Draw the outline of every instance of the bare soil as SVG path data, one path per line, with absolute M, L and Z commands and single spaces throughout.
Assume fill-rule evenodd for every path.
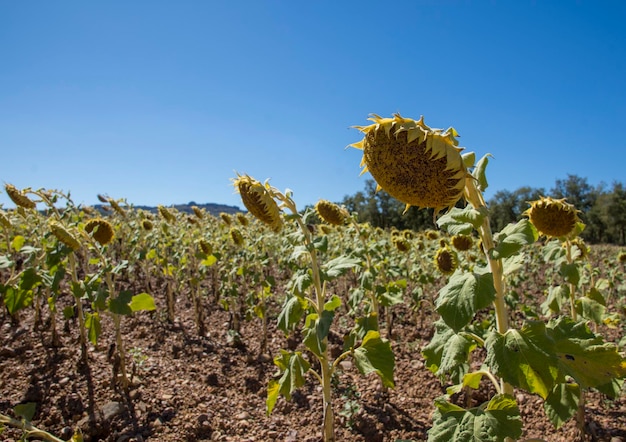
M 33 424 L 66 440 L 78 426 L 87 441 L 251 441 L 321 442 L 321 391 L 315 378 L 309 376 L 308 383 L 287 402 L 281 397 L 271 415 L 266 416 L 265 405 L 268 381 L 277 373 L 271 357 L 298 341 L 289 340 L 273 326 L 280 306 L 271 305 L 268 351 L 260 353 L 261 327 L 258 317 L 242 325 L 242 345 L 232 345 L 228 330 L 229 314 L 205 298 L 206 334 L 200 337 L 196 332 L 192 304 L 184 293 L 178 296 L 176 307 L 177 320 L 171 324 L 165 319 L 165 296 L 155 292 L 158 311 L 123 318 L 122 328 L 134 383 L 126 393 L 114 383 L 110 343 L 114 342 L 112 320 L 104 318 L 100 348 L 90 347 L 87 366 L 80 362 L 77 323 L 57 319 L 62 345 L 52 347 L 46 308 L 42 326 L 34 327 L 33 308 L 21 313 L 17 322 L 4 311 L 0 313 L 0 413 L 11 414 L 14 405 L 30 402 L 38 404 Z M 334 388 L 335 429 L 338 442 L 426 441 L 434 407 L 433 400 L 444 393 L 446 387 L 426 369 L 420 351 L 430 340 L 437 314 L 428 313 L 421 319 L 404 307 L 393 308 L 395 318 L 392 345 L 396 359 L 395 378 L 396 388 L 384 391 L 377 376 L 363 377 L 348 359 L 343 363 Z M 614 442 L 626 441 L 626 397 L 610 400 L 592 391 L 586 398 L 586 440 Z M 519 391 L 516 395 L 524 423 L 523 440 L 535 438 L 553 442 L 581 440 L 573 420 L 555 430 L 544 414 L 542 398 Z M 492 392 L 486 386 L 473 394 L 471 406 L 486 401 Z M 339 348 L 344 324 L 335 322 L 331 342 Z M 21 433 L 8 427 L 0 437 L 6 441 L 18 441 Z M 73 299 L 68 293 L 59 302 L 72 303 Z

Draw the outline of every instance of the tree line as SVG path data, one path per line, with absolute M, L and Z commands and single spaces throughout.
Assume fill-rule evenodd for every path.
M 557 179 L 553 188 L 547 191 L 543 188 L 536 188 L 525 186 L 513 191 L 505 190 L 498 191 L 488 202 L 493 230 L 498 232 L 509 223 L 518 221 L 529 206 L 529 202 L 536 200 L 543 196 L 558 199 L 564 198 L 580 212 L 579 217 L 587 225 L 581 236 L 589 243 L 608 243 L 626 245 L 626 188 L 623 183 L 615 181 L 610 185 L 603 183 L 596 186 L 591 186 L 586 178 L 570 174 L 564 179 Z M 404 213 L 405 205 L 392 197 L 383 190 L 376 192 L 376 184 L 371 178 L 365 181 L 365 189 L 350 196 L 346 195 L 341 203 L 351 212 L 358 212 L 360 221 L 369 223 L 376 227 L 419 230 L 434 229 L 433 209 L 424 210 L 412 206 Z

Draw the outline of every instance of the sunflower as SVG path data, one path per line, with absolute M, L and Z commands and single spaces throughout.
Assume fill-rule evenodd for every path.
M 34 209 L 36 206 L 35 202 L 29 199 L 23 192 L 19 190 L 11 184 L 5 184 L 5 189 L 8 195 L 13 202 L 19 207 L 27 209 Z
M 112 226 L 109 222 L 105 220 L 100 218 L 96 218 L 88 221 L 85 225 L 84 229 L 87 233 L 91 234 L 94 239 L 101 245 L 105 245 L 111 242 L 114 236 L 114 231 Z
M 272 195 L 269 184 L 264 184 L 253 178 L 247 175 L 240 175 L 232 181 L 234 186 L 240 194 L 243 202 L 248 211 L 259 220 L 267 225 L 275 232 L 280 232 L 283 226 L 283 222 L 280 210 Z
M 346 209 L 339 206 L 338 205 L 326 200 L 319 200 L 315 206 L 315 210 L 322 219 L 329 224 L 338 226 L 343 225 L 347 222 L 349 218 L 349 214 Z
M 446 130 L 431 128 L 425 124 L 422 116 L 418 121 L 395 114 L 392 118 L 383 118 L 374 114 L 369 120 L 375 123 L 368 126 L 356 126 L 364 135 L 364 139 L 350 146 L 363 150 L 362 173 L 369 171 L 377 183 L 377 189 L 382 189 L 406 205 L 405 212 L 411 206 L 435 209 L 435 213 L 454 206 L 463 196 L 467 171 L 460 152 L 464 149 L 457 147 L 456 131 L 453 127 Z
M 451 240 L 452 244 L 456 250 L 461 251 L 466 251 L 471 248 L 473 244 L 473 238 L 469 235 L 465 235 L 459 234 L 453 236 Z
M 79 250 L 81 246 L 80 242 L 77 240 L 76 236 L 63 226 L 63 225 L 56 221 L 50 221 L 49 227 L 54 236 L 61 242 L 75 251 Z
M 541 197 L 540 199 L 530 203 L 531 207 L 524 212 L 539 233 L 548 237 L 564 237 L 575 236 L 577 232 L 577 228 L 581 221 L 578 216 L 578 212 L 574 207 L 563 199 L 554 199 L 550 197 Z
M 441 247 L 436 253 L 434 260 L 434 262 L 439 271 L 445 275 L 451 275 L 455 271 L 458 266 L 458 259 L 455 252 L 451 250 L 447 247 Z

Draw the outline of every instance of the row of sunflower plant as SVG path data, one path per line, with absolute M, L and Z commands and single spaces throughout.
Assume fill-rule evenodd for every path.
M 584 227 L 575 208 L 566 201 L 545 198 L 532 202 L 524 218 L 493 233 L 483 193 L 488 185 L 486 176 L 489 154 L 476 161 L 476 155 L 458 146 L 456 129 L 435 129 L 426 125 L 423 118 L 416 120 L 395 115 L 389 119 L 373 115 L 369 126 L 356 126 L 365 136 L 351 147 L 363 150 L 363 172 L 369 171 L 380 188 L 407 205 L 434 209 L 437 225 L 453 237 L 454 249 L 444 240 L 434 258 L 438 269 L 450 276 L 435 299 L 429 299 L 439 316 L 431 342 L 421 350 L 428 368 L 444 382 L 452 382 L 445 395 L 436 399 L 429 441 L 472 440 L 517 440 L 522 436 L 523 424 L 514 393 L 516 388 L 541 396 L 547 416 L 557 428 L 575 415 L 580 432 L 584 432 L 585 391 L 593 388 L 613 397 L 619 395 L 626 372 L 626 360 L 616 345 L 608 342 L 588 325 L 595 323 L 611 324 L 617 318 L 606 310 L 605 281 L 587 277 L 587 247 L 579 236 Z M 321 263 L 318 257 L 328 249 L 323 237 L 313 237 L 306 224 L 312 211 L 298 212 L 289 191 L 284 192 L 246 175 L 239 175 L 233 182 L 249 212 L 279 233 L 284 222 L 295 222 L 302 230 L 293 236 L 295 258 L 307 255 L 309 267 L 296 270 L 292 292 L 279 317 L 279 327 L 288 332 L 306 317 L 302 330 L 304 348 L 318 360 L 314 366 L 301 351 L 283 351 L 274 360 L 280 377 L 269 382 L 267 408 L 270 413 L 280 393 L 289 399 L 294 390 L 305 384 L 305 374 L 311 373 L 322 385 L 324 441 L 335 441 L 330 380 L 338 362 L 351 355 L 362 374 L 377 373 L 386 387 L 393 387 L 394 356 L 388 341 L 381 336 L 378 318 L 380 306 L 390 307 L 396 301 L 397 287 L 405 287 L 399 278 L 386 285 L 377 275 L 389 274 L 389 268 L 404 267 L 405 274 L 418 273 L 426 279 L 423 262 L 389 262 L 369 242 Z M 327 290 L 328 282 L 349 270 L 358 273 L 360 284 L 352 290 L 353 307 L 367 301 L 355 319 L 354 331 L 345 338 L 344 351 L 334 360 L 329 353 L 328 339 L 341 299 Z M 541 238 L 547 238 L 540 252 L 544 261 L 554 265 L 556 272 L 539 312 L 529 309 L 513 288 L 519 272 L 530 261 L 526 251 Z M 314 208 L 328 224 L 351 224 L 358 239 L 366 235 L 343 208 L 322 200 Z M 456 393 L 479 389 L 484 380 L 492 384 L 495 394 L 486 402 L 468 409 L 451 400 Z M 473 259 L 468 252 L 476 235 L 484 260 Z M 478 370 L 469 370 L 481 348 L 485 356 Z M 397 235 L 393 243 L 402 251 L 405 238 Z M 388 317 L 386 324 L 389 332 L 392 324 Z M 419 310 L 427 300 L 420 299 Z

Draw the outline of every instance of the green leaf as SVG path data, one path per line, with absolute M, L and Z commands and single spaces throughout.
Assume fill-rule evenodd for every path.
M 575 263 L 569 264 L 564 262 L 560 267 L 559 273 L 567 282 L 577 286 L 580 280 L 580 271 L 578 265 Z
M 516 440 L 522 435 L 522 422 L 517 405 L 511 396 L 499 394 L 493 397 L 485 408 L 478 407 L 467 410 L 452 404 L 444 398 L 435 399 L 436 410 L 433 417 L 433 426 L 428 432 L 428 442 L 477 442 L 484 441 L 503 442 L 507 437 Z
M 576 322 L 569 318 L 564 317 L 549 322 L 548 327 L 554 341 L 560 368 L 584 388 L 591 388 L 607 384 L 613 380 L 626 377 L 626 359 L 621 356 L 616 345 L 608 343 L 604 343 L 601 337 L 596 335 L 591 332 L 585 322 Z
M 448 374 L 457 384 L 469 369 L 469 355 L 476 347 L 475 341 L 468 339 L 462 335 L 457 334 L 441 320 L 435 321 L 435 333 L 429 344 L 423 348 L 422 353 L 425 359 L 425 364 L 428 369 L 443 381 Z
M 315 249 L 323 253 L 326 253 L 328 249 L 328 237 L 325 235 L 324 235 L 316 237 L 313 241 L 313 245 Z
M 31 305 L 33 300 L 33 290 L 24 290 L 20 288 L 10 287 L 10 286 L 6 288 L 4 296 L 4 302 L 8 312 L 12 315 L 22 309 L 27 307 Z
M 322 266 L 323 273 L 327 276 L 325 279 L 333 279 L 346 273 L 350 270 L 360 267 L 361 263 L 361 259 L 345 256 L 341 256 L 339 257 L 327 262 L 326 264 Z
M 343 351 L 348 351 L 354 348 L 357 341 L 362 339 L 370 330 L 379 331 L 378 320 L 378 314 L 371 312 L 364 316 L 356 319 L 354 328 L 352 330 L 349 334 L 345 336 L 344 341 Z
M 16 235 L 11 242 L 11 247 L 14 251 L 18 252 L 21 250 L 25 243 L 25 239 L 24 237 L 20 235 Z
M 341 307 L 342 302 L 340 297 L 336 296 L 338 295 L 333 295 L 324 305 L 324 310 L 334 312 L 337 308 Z
M 569 302 L 569 297 L 570 293 L 569 286 L 564 285 L 562 286 L 553 286 L 549 287 L 547 296 L 545 301 L 541 305 L 542 313 L 547 316 L 549 316 L 550 312 L 557 313 L 559 312 L 564 304 Z
M 530 223 L 528 219 L 523 219 L 514 224 L 508 224 L 502 231 L 495 235 L 495 240 L 497 244 L 494 249 L 489 251 L 490 255 L 493 259 L 497 259 L 506 258 L 514 255 L 525 245 L 534 243 L 538 238 L 538 233 L 535 227 Z
M 293 283 L 292 287 L 295 295 L 302 297 L 306 295 L 306 290 L 310 287 L 313 281 L 311 275 L 310 270 L 306 269 L 302 269 L 297 271 L 293 278 Z
M 548 417 L 555 428 L 559 428 L 576 413 L 579 403 L 581 390 L 578 384 L 570 383 L 558 383 L 553 389 L 544 402 L 544 409 Z
M 37 272 L 35 268 L 29 268 L 22 272 L 20 279 L 20 288 L 24 290 L 31 290 L 37 286 L 41 284 L 42 280 L 41 276 Z
M 488 183 L 486 177 L 486 168 L 488 164 L 489 158 L 493 156 L 488 153 L 483 156 L 477 163 L 475 168 L 471 174 L 475 177 L 478 182 L 478 189 L 483 192 L 487 189 Z
M 85 314 L 85 327 L 88 331 L 88 337 L 91 343 L 96 347 L 98 339 L 101 333 L 101 323 L 100 318 L 98 312 L 91 313 L 87 312 Z
M 132 314 L 132 310 L 129 304 L 130 304 L 133 295 L 131 291 L 121 291 L 117 298 L 111 299 L 109 301 L 109 309 L 112 313 L 120 315 L 125 315 L 129 316 Z
M 562 382 L 564 378 L 558 367 L 559 363 L 555 353 L 554 343 L 547 334 L 545 324 L 539 321 L 527 321 L 520 330 L 509 329 L 504 335 L 494 332 L 490 333 L 484 343 L 487 350 L 487 356 L 485 362 L 493 372 L 500 376 L 507 382 L 530 392 L 538 394 L 545 399 L 557 382 Z
M 602 324 L 604 319 L 605 315 L 606 308 L 601 304 L 595 300 L 587 297 L 583 297 L 576 300 L 575 305 L 576 310 L 578 314 L 587 319 L 593 320 L 597 324 Z
M 475 209 L 469 205 L 463 209 L 453 208 L 437 220 L 437 225 L 452 235 L 461 234 L 469 234 L 473 229 L 477 229 L 481 226 L 486 215 L 486 212 Z
M 308 349 L 319 357 L 321 357 L 325 351 L 327 346 L 326 338 L 327 338 L 334 316 L 334 311 L 324 309 L 321 314 L 321 316 L 316 313 L 312 313 L 307 316 L 304 329 L 305 335 L 303 342 Z
M 488 307 L 492 303 L 495 298 L 496 292 L 493 283 L 493 277 L 491 273 L 480 274 L 474 273 L 455 273 L 451 277 L 447 285 L 442 288 L 436 301 L 436 309 L 448 326 L 457 332 L 470 322 L 478 310 Z
M 395 357 L 391 348 L 390 342 L 381 338 L 379 332 L 371 330 L 365 336 L 361 344 L 353 353 L 355 364 L 362 374 L 367 375 L 373 372 L 377 373 L 386 387 L 394 387 L 394 382 L 393 378 L 395 365 Z
M 281 394 L 289 401 L 293 392 L 305 384 L 304 376 L 310 368 L 309 362 L 305 360 L 300 352 L 291 353 L 281 349 L 280 354 L 274 358 L 274 362 L 280 369 L 282 376 L 277 380 L 270 380 L 268 387 L 268 395 L 266 401 L 266 407 L 268 416 L 272 412 L 279 394 Z
M 307 301 L 303 298 L 296 296 L 287 297 L 277 320 L 277 327 L 285 333 L 287 334 L 294 329 L 294 327 L 301 319 L 307 307 Z
M 15 406 L 13 410 L 16 416 L 23 418 L 25 421 L 29 422 L 33 419 L 36 409 L 36 403 L 32 402 L 21 404 Z
M 404 302 L 403 295 L 407 285 L 406 279 L 402 279 L 397 281 L 391 281 L 385 286 L 376 286 L 376 294 L 378 301 L 382 306 L 387 307 L 394 305 L 401 304 Z
M 476 155 L 474 152 L 467 152 L 462 155 L 463 162 L 466 168 L 469 169 L 473 167 L 474 167 Z
M 520 253 L 503 259 L 503 272 L 504 276 L 512 274 L 524 266 L 525 261 L 526 257 L 524 253 Z
M 68 306 L 64 307 L 62 311 L 64 319 L 67 320 L 68 320 L 74 317 L 75 313 L 73 304 Z
M 201 266 L 207 267 L 211 267 L 212 266 L 218 261 L 216 256 L 212 255 L 210 255 L 208 256 L 200 262 Z
M 146 293 L 139 293 L 141 294 L 134 295 L 129 305 L 133 312 L 140 311 L 152 311 L 156 309 L 156 305 L 155 304 L 154 299 L 150 294 Z

